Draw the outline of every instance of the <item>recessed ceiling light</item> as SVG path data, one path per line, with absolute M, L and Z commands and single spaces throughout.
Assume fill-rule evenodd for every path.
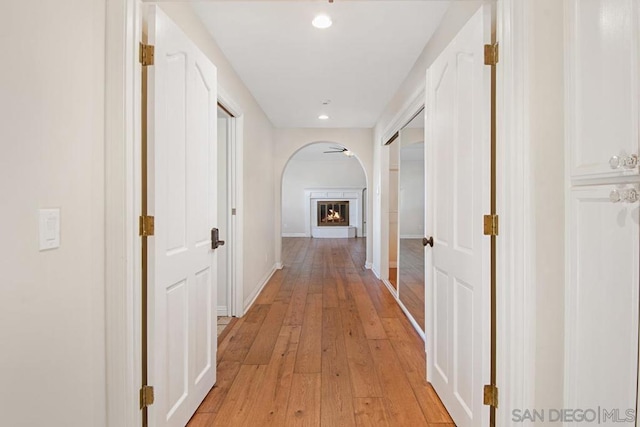
M 318 15 L 313 19 L 312 24 L 315 27 L 320 29 L 324 29 L 328 28 L 332 25 L 332 21 L 330 17 L 327 15 Z
M 318 115 L 318 119 L 322 120 L 326 120 L 329 119 L 329 116 L 325 114 L 323 114 L 319 116 Z

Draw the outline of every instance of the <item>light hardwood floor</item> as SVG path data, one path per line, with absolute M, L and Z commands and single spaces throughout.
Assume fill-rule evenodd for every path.
M 382 283 L 368 270 L 363 269 L 365 254 L 365 239 L 330 239 L 284 238 L 283 243 L 284 269 L 276 272 L 247 314 L 236 322 L 219 344 L 217 385 L 210 392 L 190 422 L 188 427 L 221 426 L 412 426 L 455 426 L 434 391 L 425 380 L 425 346 Z

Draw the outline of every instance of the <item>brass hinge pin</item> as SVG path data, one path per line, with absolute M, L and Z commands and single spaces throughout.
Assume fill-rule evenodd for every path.
M 484 215 L 484 235 L 491 236 L 498 236 L 499 232 L 499 219 L 498 215 Z
M 154 236 L 155 229 L 154 216 L 139 216 L 139 236 L 145 237 Z
M 147 66 L 154 65 L 154 58 L 155 50 L 153 45 L 147 45 L 140 42 L 139 57 L 139 61 L 143 66 Z
M 154 389 L 152 386 L 144 385 L 140 390 L 140 409 L 150 406 L 153 404 L 155 399 L 154 394 Z
M 489 44 L 484 46 L 484 61 L 485 65 L 489 65 L 494 66 L 499 62 L 499 47 L 497 43 L 495 44 Z
M 490 406 L 496 408 L 498 407 L 498 390 L 497 386 L 493 385 L 484 385 L 484 405 Z

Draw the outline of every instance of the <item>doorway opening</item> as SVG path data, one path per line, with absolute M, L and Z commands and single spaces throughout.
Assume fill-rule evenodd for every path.
M 282 238 L 363 238 L 366 214 L 366 194 L 367 180 L 365 171 L 359 159 L 345 146 L 332 142 L 316 142 L 303 147 L 291 156 L 284 169 L 281 186 Z
M 225 326 L 230 323 L 228 318 L 242 316 L 242 312 L 238 311 L 238 305 L 234 302 L 238 293 L 236 275 L 237 233 L 236 224 L 234 220 L 237 210 L 235 203 L 235 187 L 236 166 L 235 162 L 236 144 L 236 133 L 237 117 L 219 100 L 217 107 L 217 129 L 218 147 L 217 156 L 218 210 L 221 238 L 226 239 L 226 246 L 221 248 L 218 255 L 218 298 L 217 315 L 219 319 L 218 324 L 218 334 L 224 329 L 219 326 Z

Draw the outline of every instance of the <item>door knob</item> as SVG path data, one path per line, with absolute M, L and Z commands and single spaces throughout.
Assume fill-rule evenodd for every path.
M 640 198 L 640 194 L 634 188 L 631 188 L 618 191 L 617 189 L 612 190 L 609 197 L 611 202 L 616 203 L 620 202 L 629 203 L 633 203 L 637 202 Z
M 212 228 L 211 231 L 211 246 L 212 250 L 216 250 L 219 246 L 223 246 L 226 242 L 222 240 L 219 240 L 219 230 L 216 228 Z
M 433 247 L 433 237 L 431 236 L 428 238 L 424 237 L 422 241 L 424 246 L 426 247 L 427 245 L 431 247 Z
M 610 167 L 613 169 L 621 169 L 619 168 L 633 169 L 637 167 L 639 162 L 638 160 L 638 156 L 634 154 L 620 157 L 618 156 L 612 156 L 609 161 Z

